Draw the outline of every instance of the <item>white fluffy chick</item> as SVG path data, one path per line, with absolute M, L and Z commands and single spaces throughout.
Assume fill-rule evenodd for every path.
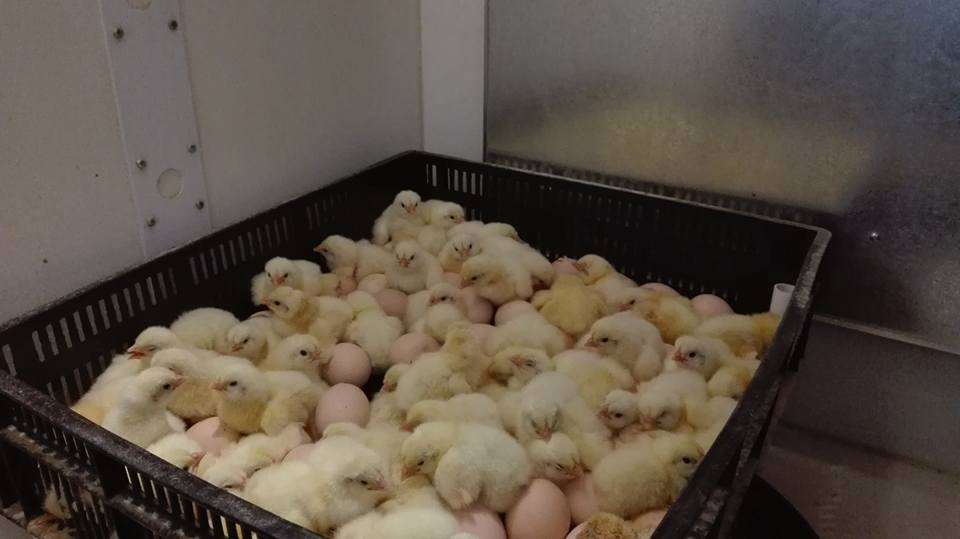
M 724 366 L 717 370 L 710 379 L 707 385 L 708 391 L 711 396 L 718 396 L 729 397 L 735 399 L 740 399 L 751 381 L 758 365 L 751 365 L 748 362 L 757 360 L 741 360 L 743 364 L 737 365 L 732 364 Z
M 691 300 L 685 297 L 656 293 L 639 287 L 630 289 L 619 299 L 621 303 L 618 310 L 628 310 L 650 322 L 659 330 L 665 343 L 673 343 L 680 336 L 694 333 L 701 322 L 701 318 L 693 308 Z
M 376 369 L 385 370 L 390 366 L 389 353 L 390 346 L 403 334 L 404 327 L 400 319 L 386 314 L 372 295 L 363 291 L 354 291 L 347 296 L 347 301 L 353 309 L 354 319 L 347 327 L 344 336 L 346 341 L 354 343 L 364 350 L 369 358 L 372 366 Z
M 231 313 L 222 309 L 214 308 L 198 308 L 183 313 L 171 324 L 170 329 L 182 342 L 194 347 L 209 350 L 213 350 L 223 354 L 229 353 L 231 347 L 227 341 L 227 332 L 240 321 Z
M 301 372 L 314 382 L 322 382 L 321 373 L 322 368 L 329 362 L 332 356 L 332 348 L 322 348 L 319 341 L 314 336 L 303 334 L 297 334 L 285 338 L 279 342 L 263 361 L 258 365 L 261 370 L 268 371 L 296 371 Z
M 735 356 L 743 358 L 762 358 L 772 343 L 780 321 L 780 316 L 773 313 L 766 312 L 752 315 L 726 314 L 706 319 L 695 331 L 694 335 L 717 338 L 725 342 Z
M 627 277 L 617 272 L 609 261 L 595 254 L 588 254 L 577 260 L 574 264 L 583 282 L 602 294 L 610 310 L 615 310 L 618 305 L 618 298 L 623 296 L 624 292 L 629 288 L 637 287 L 636 283 Z
M 205 452 L 202 446 L 184 433 L 174 432 L 163 437 L 148 446 L 147 451 L 166 461 L 176 467 L 184 470 L 188 470 L 199 462 Z
M 591 469 L 611 450 L 610 433 L 596 415 L 579 396 L 576 384 L 566 376 L 555 372 L 547 372 L 538 376 L 523 388 L 520 399 L 518 419 L 515 424 L 517 438 L 521 443 L 528 444 L 536 439 L 548 440 L 554 433 L 563 433 L 570 437 L 576 444 L 582 460 L 586 467 Z
M 265 272 L 263 272 L 256 275 L 251 279 L 250 292 L 251 300 L 253 304 L 258 306 L 267 304 L 267 300 L 269 295 L 275 288 L 270 279 Z
M 295 423 L 287 426 L 274 436 L 258 433 L 246 436 L 228 449 L 202 474 L 202 478 L 213 484 L 222 488 L 236 483 L 235 479 L 238 473 L 247 478 L 257 471 L 270 465 L 280 462 L 287 453 L 294 448 L 310 441 L 301 424 Z
M 537 439 L 530 442 L 526 448 L 536 476 L 547 479 L 557 484 L 561 484 L 579 477 L 583 472 L 583 467 L 576 444 L 566 435 L 562 433 L 555 433 L 547 440 Z
M 372 233 L 374 244 L 383 245 L 391 241 L 398 241 L 402 238 L 415 237 L 416 232 L 424 222 L 423 216 L 420 210 L 421 202 L 421 196 L 413 191 L 406 190 L 398 193 L 392 202 L 374 222 Z
M 429 307 L 422 318 L 413 325 L 413 331 L 423 333 L 431 337 L 440 343 L 444 343 L 446 339 L 447 334 L 455 327 L 470 323 L 463 310 L 456 302 L 439 302 Z
M 592 477 L 598 497 L 600 510 L 629 519 L 638 516 L 646 511 L 667 506 L 675 500 L 694 472 L 702 456 L 702 450 L 690 438 L 678 436 L 657 438 L 651 444 L 651 450 L 645 451 L 629 446 L 616 450 L 605 458 L 593 472 Z
M 464 210 L 459 204 L 442 201 L 428 201 L 428 207 L 427 224 L 418 231 L 417 242 L 428 252 L 436 256 L 447 242 L 449 229 L 458 224 L 462 223 L 464 219 Z
M 474 389 L 467 380 L 466 375 L 458 369 L 458 358 L 452 354 L 442 351 L 422 354 L 398 380 L 395 393 L 397 406 L 405 412 L 416 403 L 425 399 L 447 399 L 457 394 L 470 392 Z
M 274 257 L 265 264 L 265 272 L 275 287 L 287 286 L 305 292 L 308 296 L 335 295 L 339 284 L 338 276 L 331 274 L 323 274 L 319 264 L 306 260 L 292 260 L 282 257 Z
M 141 447 L 146 447 L 174 431 L 167 417 L 166 405 L 170 400 L 175 389 L 183 382 L 183 378 L 162 367 L 150 367 L 134 377 L 115 406 L 105 414 L 103 427 L 113 433 Z
M 274 326 L 282 337 L 286 337 L 296 333 L 307 333 L 318 339 L 323 347 L 333 346 L 341 339 L 347 326 L 353 318 L 353 309 L 346 301 L 331 297 L 307 297 L 303 292 L 286 287 L 280 287 L 270 294 L 268 305 L 280 323 Z
M 539 313 L 531 312 L 516 317 L 493 330 L 486 344 L 487 351 L 493 355 L 509 346 L 520 346 L 542 350 L 552 357 L 567 348 L 567 338 L 564 333 L 551 324 Z
M 224 365 L 232 363 L 232 359 L 221 358 L 201 360 L 188 350 L 177 348 L 158 351 L 151 361 L 151 366 L 165 368 L 184 379 L 173 393 L 167 405 L 168 410 L 179 418 L 194 422 L 216 415 L 217 395 L 209 386 L 221 361 Z
M 229 349 L 228 354 L 249 359 L 252 363 L 258 363 L 265 358 L 269 352 L 280 341 L 280 336 L 274 331 L 271 316 L 267 315 L 256 315 L 231 327 L 227 333 L 226 339 Z
M 420 291 L 413 294 L 408 297 L 407 306 L 403 321 L 406 328 L 412 328 L 415 323 L 423 317 L 429 307 L 441 303 L 457 303 L 459 295 L 457 288 L 446 282 L 440 282 L 425 290 Z
M 649 380 L 661 372 L 665 353 L 665 346 L 656 327 L 631 313 L 624 312 L 608 316 L 595 322 L 590 331 L 590 338 L 588 345 L 597 348 L 601 354 L 612 358 L 628 369 L 638 381 Z
M 482 238 L 481 249 L 483 253 L 493 254 L 503 258 L 514 260 L 528 273 L 536 284 L 535 288 L 549 288 L 552 284 L 555 274 L 555 270 L 551 262 L 539 252 L 527 245 L 519 242 L 511 238 L 497 235 L 493 235 Z
M 462 267 L 463 262 L 472 257 L 481 253 L 481 244 L 479 238 L 471 234 L 460 233 L 456 235 L 450 235 L 450 238 L 438 253 L 438 260 L 444 271 L 450 272 L 459 273 Z
M 381 539 L 451 539 L 457 536 L 458 524 L 457 519 L 448 511 L 441 507 L 416 507 L 414 508 L 403 508 L 383 514 L 379 512 L 371 512 L 352 521 L 337 530 L 335 539 L 367 539 L 375 537 Z
M 702 375 L 694 371 L 686 369 L 681 369 L 675 371 L 665 372 L 650 380 L 639 385 L 639 394 L 654 391 L 676 394 L 682 399 L 695 398 L 705 399 L 707 395 L 707 385 Z
M 517 241 L 521 240 L 515 227 L 507 223 L 498 222 L 484 223 L 481 221 L 467 221 L 454 226 L 450 231 L 450 237 L 462 234 L 470 234 L 479 238 L 483 238 L 493 236 L 501 236 L 510 238 Z
M 382 423 L 376 424 L 369 424 L 365 427 L 361 427 L 353 423 L 345 422 L 339 422 L 328 425 L 322 434 L 324 438 L 330 438 L 336 436 L 345 436 L 355 440 L 377 453 L 386 465 L 392 482 L 400 482 L 400 447 L 409 434 L 394 425 Z
M 442 280 L 442 268 L 436 258 L 424 249 L 415 241 L 408 240 L 397 243 L 394 247 L 394 256 L 385 273 L 389 287 L 396 289 L 408 294 L 420 291 L 436 284 Z
M 708 429 L 718 423 L 725 424 L 733 412 L 737 405 L 737 401 L 729 397 L 721 396 L 717 396 L 705 399 L 690 398 L 685 400 L 685 412 L 688 423 L 694 428 L 698 430 Z
M 446 400 L 423 400 L 411 406 L 407 412 L 403 427 L 407 430 L 413 430 L 421 424 L 433 421 L 466 422 L 482 424 L 498 428 L 502 428 L 499 409 L 496 402 L 486 395 L 479 393 L 467 393 L 452 397 Z
M 556 371 L 567 376 L 577 384 L 580 395 L 591 408 L 595 410 L 599 408 L 607 394 L 616 389 L 630 389 L 634 387 L 635 381 L 630 371 L 614 359 L 607 357 L 600 357 L 595 360 L 592 356 L 582 357 L 582 351 L 564 351 L 554 357 Z
M 555 366 L 554 360 L 543 351 L 539 349 L 519 346 L 508 346 L 499 351 L 493 358 L 490 368 L 491 376 L 501 382 L 510 390 L 519 390 L 531 380 L 541 373 L 554 370 Z
M 684 336 L 677 339 L 673 359 L 680 368 L 693 370 L 706 379 L 711 381 L 715 374 L 723 368 L 730 367 L 729 374 L 735 381 L 746 375 L 746 383 L 759 366 L 759 361 L 752 359 L 740 359 L 733 354 L 727 344 L 719 339 L 702 336 Z M 715 386 L 714 391 L 720 387 Z
M 314 250 L 324 256 L 328 266 L 332 272 L 342 277 L 353 277 L 358 281 L 369 275 L 376 273 L 385 273 L 387 267 L 391 262 L 392 254 L 381 246 L 372 244 L 365 240 L 355 241 L 340 235 L 331 235 L 324 239 Z
M 526 453 L 519 443 L 500 429 L 472 423 L 431 422 L 421 425 L 405 440 L 401 449 L 404 476 L 408 477 L 421 472 L 431 478 L 438 493 L 454 511 L 462 509 L 473 503 L 478 502 L 496 512 L 505 512 L 517 501 L 530 479 L 532 470 Z
M 462 265 L 460 273 L 462 281 L 465 286 L 473 286 L 479 296 L 490 301 L 495 305 L 500 305 L 516 299 L 529 299 L 533 293 L 532 277 L 527 269 L 514 259 L 503 257 L 493 253 L 482 253 L 466 260 Z
M 642 430 L 647 431 L 651 430 L 670 431 L 688 431 L 690 427 L 686 427 L 685 418 L 684 399 L 678 394 L 662 390 L 649 390 L 640 394 L 637 398 L 638 422 Z
M 262 373 L 251 365 L 235 365 L 225 368 L 211 388 L 221 392 L 216 414 L 226 426 L 242 434 L 249 434 L 262 431 L 268 434 L 276 434 L 291 423 L 305 424 L 317 405 L 322 388 L 313 382 L 304 374 L 294 371 L 274 371 Z
M 189 346 L 180 340 L 172 331 L 167 328 L 159 326 L 153 326 L 147 328 L 140 333 L 132 345 L 127 349 L 127 353 L 131 358 L 146 360 L 147 364 L 152 359 L 152 355 L 160 350 L 171 348 L 186 348 Z
M 576 275 L 560 275 L 555 280 L 550 289 L 537 292 L 532 298 L 531 303 L 549 322 L 568 334 L 576 337 L 588 331 L 594 322 L 607 314 L 607 308 L 603 296 L 598 292 L 589 288 Z
M 637 394 L 620 389 L 616 389 L 609 392 L 604 399 L 599 411 L 598 415 L 603 423 L 613 432 L 618 432 L 635 423 L 639 418 L 639 411 L 637 401 Z

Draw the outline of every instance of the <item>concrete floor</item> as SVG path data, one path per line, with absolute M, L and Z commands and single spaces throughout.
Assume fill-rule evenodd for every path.
M 775 433 L 773 444 L 764 455 L 759 473 L 789 499 L 823 538 L 954 538 L 960 536 L 960 477 L 938 471 L 805 432 L 781 426 Z

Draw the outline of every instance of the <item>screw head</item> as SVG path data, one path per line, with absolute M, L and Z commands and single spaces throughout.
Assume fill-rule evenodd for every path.
M 147 218 L 145 222 L 146 226 L 150 228 L 154 227 L 157 223 L 157 219 L 156 218 L 151 216 L 151 217 Z
M 192 144 L 188 146 L 188 152 L 192 154 L 197 152 L 197 146 L 196 144 Z
M 172 31 L 176 31 L 178 28 L 178 21 L 176 20 L 170 20 L 168 24 L 169 29 Z
M 147 164 L 146 160 L 142 159 L 138 159 L 135 163 L 136 167 L 141 170 L 145 169 L 147 165 Z
M 203 210 L 205 206 L 205 204 L 204 200 L 198 200 L 195 204 L 196 209 L 199 210 Z
M 870 231 L 868 235 L 869 240 L 872 241 L 876 242 L 880 239 L 880 235 L 878 231 Z
M 114 30 L 112 35 L 117 41 L 122 40 L 125 34 L 125 32 L 122 27 L 117 26 Z

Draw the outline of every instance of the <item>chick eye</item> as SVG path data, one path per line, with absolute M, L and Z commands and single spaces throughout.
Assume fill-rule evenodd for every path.
M 615 418 L 622 418 L 623 416 L 623 414 L 619 412 L 613 414 Z
M 611 339 L 605 337 L 600 339 L 600 342 L 604 343 L 608 343 L 610 340 Z
M 250 339 L 248 338 L 246 338 L 242 340 L 241 344 L 246 344 L 248 343 Z
M 168 390 L 171 388 L 171 384 L 167 383 L 162 386 L 163 391 L 164 390 Z
M 527 361 L 523 364 L 527 367 L 531 367 L 531 368 L 535 366 L 535 363 L 532 361 Z
M 684 457 L 683 456 L 682 461 L 684 464 L 691 464 L 695 462 L 697 462 L 693 459 L 688 457 Z
M 411 255 L 410 258 L 411 261 L 415 259 L 416 257 L 416 255 Z
M 309 353 L 305 350 L 300 350 L 299 353 L 300 356 L 307 356 L 308 354 Z
M 425 463 L 425 459 L 422 459 L 417 462 L 417 466 L 423 466 Z
M 369 483 L 368 481 L 364 479 L 360 479 L 359 481 L 361 485 L 367 486 Z
M 657 419 L 660 419 L 664 418 L 667 414 L 667 412 L 665 410 L 657 415 Z
M 280 306 L 281 304 L 282 303 L 278 301 L 274 301 L 272 302 L 274 306 Z
M 283 276 L 285 278 L 289 277 L 289 273 L 284 273 Z
M 630 306 L 632 306 L 636 304 L 636 300 L 635 299 L 631 299 L 627 304 Z
M 697 352 L 693 351 L 692 351 L 687 354 L 688 359 L 689 358 L 694 358 L 698 356 Z
M 560 464 L 556 463 L 552 463 L 551 465 L 554 469 L 561 470 L 562 468 L 562 466 Z
M 231 381 L 228 385 L 231 387 L 236 387 L 238 384 L 238 382 L 236 381 Z

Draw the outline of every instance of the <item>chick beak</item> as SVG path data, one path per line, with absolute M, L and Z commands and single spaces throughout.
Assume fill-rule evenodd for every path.
M 404 422 L 401 427 L 401 430 L 407 432 L 413 432 L 414 429 L 411 423 Z
M 409 260 L 405 259 L 400 259 L 399 262 L 398 261 L 400 267 L 407 268 L 409 265 Z
M 240 351 L 243 347 L 243 345 L 241 344 L 234 344 L 231 349 L 233 351 L 231 352 L 236 352 Z
M 672 359 L 676 362 L 682 364 L 684 364 L 685 360 L 685 356 L 680 349 L 676 349 L 678 350 L 675 350 Z
M 408 467 L 404 467 L 402 470 L 402 479 L 407 479 L 416 475 L 419 472 L 414 468 Z
M 318 245 L 313 248 L 313 251 L 318 253 L 323 254 L 325 251 L 324 247 L 320 246 L 322 245 Z
M 592 347 L 596 348 L 598 346 L 598 342 L 595 340 L 593 336 L 591 336 L 587 341 L 585 344 L 588 347 Z
M 176 377 L 171 383 L 172 390 L 178 387 L 184 383 L 185 379 L 184 377 L 180 376 L 181 377 Z
M 210 389 L 214 390 L 215 391 L 224 391 L 227 387 L 225 382 L 223 381 L 219 381 L 210 385 Z
M 519 368 L 523 366 L 523 358 L 519 357 L 512 357 L 510 360 L 512 364 Z
M 438 299 L 432 298 L 429 300 L 429 305 L 433 306 L 441 302 Z
M 388 384 L 385 383 L 383 386 L 383 390 L 387 392 L 393 392 L 396 388 L 396 384 L 392 383 Z
M 134 347 L 130 347 L 127 351 L 131 359 L 140 359 L 145 357 L 145 353 L 139 349 Z
M 599 410 L 598 415 L 601 419 L 608 419 L 610 418 L 610 414 L 608 410 L 604 408 L 603 408 Z
M 285 280 L 283 277 L 275 277 L 271 280 L 275 286 L 280 286 L 284 284 Z
M 372 483 L 367 486 L 367 489 L 373 491 L 381 491 L 386 489 L 386 485 L 383 480 L 379 480 L 379 481 Z
M 458 224 L 464 222 L 464 217 L 462 216 L 455 216 L 454 218 L 454 222 Z
M 550 439 L 552 434 L 550 430 L 541 428 L 536 430 L 538 437 L 546 441 Z
M 191 468 L 192 468 L 198 465 L 201 459 L 203 458 L 204 454 L 203 452 L 193 452 L 195 453 L 191 453 L 190 457 L 191 463 Z
M 409 214 L 413 215 L 416 211 L 416 207 L 414 206 L 404 206 L 405 211 Z
M 647 417 L 643 417 L 640 422 L 642 430 L 646 431 L 655 430 L 657 425 L 655 420 Z

